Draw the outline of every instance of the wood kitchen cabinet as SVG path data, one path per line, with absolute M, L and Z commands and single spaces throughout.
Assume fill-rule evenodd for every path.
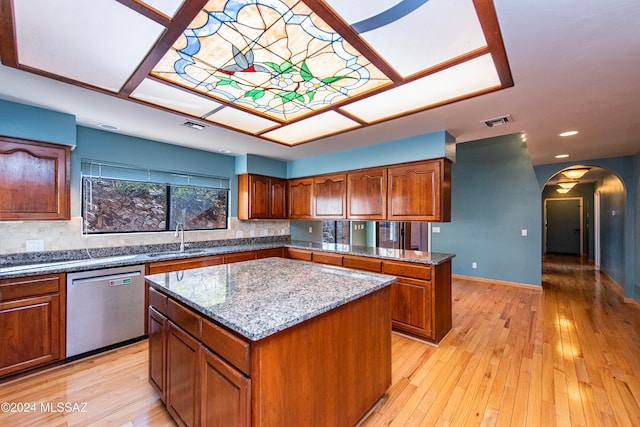
M 398 277 L 391 287 L 391 311 L 392 325 L 394 329 L 429 341 L 437 343 L 448 333 L 452 326 L 451 289 L 451 261 L 447 261 L 441 264 L 434 265 L 374 258 L 364 256 L 346 255 L 319 250 L 311 249 L 286 248 L 285 255 L 289 258 L 337 266 L 392 275 Z
M 162 401 L 166 403 L 166 355 L 168 324 L 168 319 L 153 307 L 149 307 L 148 312 L 148 329 L 149 351 L 149 380 L 152 385 L 160 395 Z
M 392 284 L 392 321 L 394 329 L 438 343 L 448 332 L 452 326 L 451 289 L 451 261 L 436 265 L 421 265 L 403 262 L 389 261 L 383 260 L 382 265 L 382 273 L 396 276 L 397 280 Z
M 186 426 L 200 426 L 200 407 L 199 403 L 200 389 L 200 366 L 201 350 L 199 341 L 170 320 L 168 324 L 166 355 L 166 388 L 166 407 L 171 416 L 180 424 Z
M 201 397 L 201 417 L 202 425 L 211 426 L 248 427 L 251 422 L 251 396 L 250 379 L 237 370 L 214 353 L 203 347 L 202 352 L 202 363 L 201 372 L 202 376 Z
M 148 264 L 148 274 L 155 274 L 202 267 L 224 264 L 224 257 L 221 255 L 213 255 L 211 256 L 197 257 L 153 262 Z
M 347 218 L 359 220 L 385 220 L 387 215 L 387 172 L 386 168 L 372 168 L 363 170 L 350 172 L 347 175 Z
M 286 198 L 287 180 L 279 178 L 265 176 L 253 174 L 243 174 L 238 176 L 238 217 L 240 220 L 257 219 L 285 219 L 287 216 L 287 207 Z
M 388 168 L 387 219 L 391 221 L 432 221 L 443 222 L 450 221 L 451 199 L 451 188 L 450 184 L 451 170 L 451 162 L 444 158 L 426 161 L 403 164 Z
M 65 356 L 65 346 L 66 320 L 65 309 L 66 291 L 64 274 L 55 274 L 21 278 L 0 280 L 0 342 L 2 346 L 0 353 L 0 377 L 50 363 L 63 360 Z
M 6 137 L 0 137 L 0 220 L 70 220 L 70 147 L 56 144 L 52 144 Z
M 298 178 L 288 180 L 288 217 L 291 219 L 314 219 L 314 182 L 313 178 Z
M 346 174 L 337 174 L 317 176 L 313 177 L 314 185 L 314 206 L 315 218 L 322 219 L 342 219 L 346 218 L 346 196 L 347 192 L 346 185 Z

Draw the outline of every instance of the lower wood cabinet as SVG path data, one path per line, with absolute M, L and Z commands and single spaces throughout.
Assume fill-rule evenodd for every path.
M 160 395 L 162 401 L 166 403 L 166 355 L 168 322 L 166 317 L 152 307 L 149 307 L 148 326 L 149 354 L 149 380 L 151 384 Z
M 0 377 L 64 359 L 66 338 L 65 299 L 66 291 L 64 274 L 54 274 L 21 278 L 0 280 L 0 341 L 2 349 L 0 353 Z
M 202 381 L 201 392 L 201 424 L 207 426 L 245 427 L 250 425 L 251 419 L 250 413 L 251 407 L 251 380 L 214 353 L 203 347 L 201 361 L 202 359 L 201 376 Z
M 167 334 L 166 357 L 166 406 L 169 413 L 180 425 L 189 426 L 196 426 L 200 425 L 199 387 L 200 383 L 200 359 L 201 353 L 199 341 L 169 320 Z
M 290 258 L 337 266 L 392 275 L 398 277 L 391 287 L 392 325 L 394 329 L 429 341 L 437 343 L 448 333 L 452 326 L 451 293 L 451 260 L 439 265 L 432 265 L 398 261 L 385 260 L 361 256 L 345 255 L 322 251 L 293 248 L 286 248 L 286 256 Z

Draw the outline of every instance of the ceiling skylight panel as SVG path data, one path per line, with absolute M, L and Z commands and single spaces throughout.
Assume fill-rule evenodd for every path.
M 500 87 L 500 81 L 490 54 L 482 56 L 412 82 L 348 105 L 342 108 L 353 116 L 358 117 L 370 123 L 437 105 L 444 102 L 489 89 Z
M 115 92 L 120 90 L 147 54 L 150 48 L 164 31 L 164 27 L 113 0 L 63 0 L 59 1 L 41 0 L 30 0 L 26 1 L 13 1 L 14 7 L 19 58 L 21 65 L 27 66 Z
M 206 118 L 206 120 L 224 125 L 251 133 L 258 133 L 278 125 L 278 123 L 271 120 L 230 107 L 226 107 L 218 110 Z
M 378 28 L 362 33 L 361 36 L 393 67 L 402 75 L 406 77 L 487 45 L 486 41 L 472 0 L 429 0 L 417 9 L 398 19 Z
M 360 126 L 360 124 L 334 111 L 329 111 L 280 128 L 261 135 L 263 137 L 289 145 L 293 145 L 314 139 L 352 129 Z
M 222 105 L 210 99 L 191 93 L 185 91 L 150 79 L 145 79 L 136 89 L 131 95 L 132 98 L 144 101 L 176 111 L 182 112 L 197 117 L 201 117 Z

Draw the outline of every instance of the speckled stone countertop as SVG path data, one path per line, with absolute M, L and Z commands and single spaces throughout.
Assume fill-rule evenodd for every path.
M 283 258 L 268 258 L 258 260 L 145 276 L 151 286 L 185 304 L 207 317 L 223 325 L 250 340 L 256 341 L 297 324 L 387 286 L 396 279 L 392 276 L 361 272 L 342 268 Z
M 143 264 L 160 261 L 228 254 L 232 253 L 286 247 L 313 250 L 368 257 L 436 265 L 443 263 L 453 258 L 453 254 L 392 249 L 299 241 L 283 241 L 279 239 L 273 241 L 237 240 L 213 242 L 219 246 L 209 247 L 193 247 L 183 252 L 179 252 L 171 246 L 151 247 L 133 247 L 64 251 L 50 253 L 24 254 L 20 256 L 0 256 L 0 279 L 25 277 L 32 275 L 82 271 L 122 266 Z
M 283 242 L 274 242 L 270 243 L 255 243 L 192 249 L 181 252 L 174 250 L 159 252 L 155 252 L 109 256 L 105 254 L 90 258 L 65 260 L 48 261 L 19 265 L 12 265 L 5 267 L 0 267 L 0 279 L 23 277 L 33 275 L 82 271 L 123 266 L 144 264 L 153 262 L 218 255 L 283 247 Z
M 393 260 L 427 264 L 438 265 L 450 260 L 456 256 L 454 254 L 394 249 L 346 245 L 342 244 L 322 243 L 299 241 L 292 241 L 286 244 L 287 247 L 312 250 L 317 250 L 343 254 Z

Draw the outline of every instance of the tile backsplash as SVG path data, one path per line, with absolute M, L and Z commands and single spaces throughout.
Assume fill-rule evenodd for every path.
M 74 217 L 69 221 L 15 221 L 0 222 L 0 256 L 10 254 L 24 253 L 30 250 L 57 251 L 64 250 L 120 247 L 175 243 L 179 241 L 173 232 L 139 233 L 106 234 L 100 235 L 82 235 L 82 217 Z M 185 242 L 255 238 L 271 236 L 286 236 L 290 234 L 290 220 L 264 220 L 242 221 L 233 216 L 229 220 L 229 228 L 225 230 L 202 230 L 185 232 Z

